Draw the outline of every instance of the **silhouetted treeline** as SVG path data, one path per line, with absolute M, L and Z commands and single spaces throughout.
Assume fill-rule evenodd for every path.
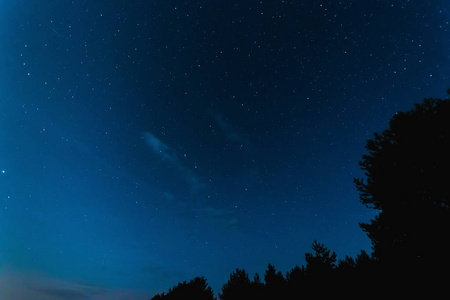
M 358 281 L 358 276 L 364 275 L 373 268 L 375 262 L 366 252 L 362 251 L 355 259 L 348 257 L 342 260 L 337 261 L 335 253 L 330 251 L 322 244 L 315 241 L 312 246 L 313 252 L 305 254 L 306 266 L 296 266 L 290 270 L 284 275 L 279 271 L 277 271 L 273 265 L 269 264 L 264 275 L 264 282 L 261 282 L 258 273 L 251 282 L 244 269 L 236 269 L 230 276 L 229 280 L 222 288 L 218 298 L 222 300 L 239 299 L 298 299 L 306 295 L 310 296 L 313 295 L 320 297 L 331 296 L 343 292 L 338 290 L 342 288 L 348 289 L 348 295 L 350 295 L 350 291 L 356 288 L 352 286 Z
M 374 260 L 363 250 L 355 259 L 350 257 L 337 261 L 335 253 L 330 251 L 322 244 L 315 241 L 312 246 L 313 252 L 305 254 L 306 266 L 295 266 L 284 275 L 269 263 L 262 280 L 257 272 L 251 280 L 248 274 L 244 269 L 237 269 L 230 274 L 230 278 L 223 286 L 219 296 L 219 300 L 260 299 L 296 299 L 306 295 L 329 296 L 337 292 L 341 286 L 349 289 L 348 295 L 364 286 L 358 277 L 368 275 L 375 265 Z M 151 300 L 194 299 L 215 299 L 212 291 L 203 277 L 198 277 L 187 283 L 181 283 L 171 289 L 166 293 L 154 296 Z
M 165 299 L 163 300 L 184 299 L 212 300 L 216 298 L 214 298 L 214 294 L 211 288 L 207 285 L 206 280 L 202 277 L 196 277 L 188 283 L 186 282 L 180 283 L 176 286 L 170 289 L 169 289 L 168 293 L 159 294 L 153 297 L 152 300 Z
M 305 254 L 306 266 L 296 266 L 284 275 L 269 264 L 262 281 L 258 273 L 251 281 L 245 269 L 237 269 L 232 273 L 219 294 L 219 300 L 260 299 L 299 299 L 305 296 L 322 297 L 339 297 L 396 296 L 404 298 L 411 295 L 418 296 L 418 292 L 427 292 L 427 298 L 432 298 L 432 293 L 439 294 L 439 298 L 448 295 L 447 287 L 450 279 L 450 100 L 425 99 L 423 103 L 417 105 L 410 111 L 397 113 L 390 121 L 390 127 L 380 134 L 375 133 L 374 138 L 367 141 L 366 148 L 368 154 L 363 155 L 360 165 L 365 172 L 365 178 L 355 179 L 356 187 L 360 195 L 360 201 L 369 208 L 375 209 L 380 213 L 369 223 L 359 224 L 372 241 L 373 254 L 369 256 L 364 250 L 354 258 L 347 257 L 338 261 L 335 253 L 316 241 L 312 245 L 312 252 Z M 212 290 L 208 287 L 204 278 L 196 278 L 190 282 L 181 284 L 171 289 L 167 294 L 157 295 L 151 299 L 215 299 Z

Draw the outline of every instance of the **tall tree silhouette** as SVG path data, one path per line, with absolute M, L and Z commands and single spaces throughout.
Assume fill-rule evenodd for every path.
M 290 270 L 286 273 L 286 277 L 287 293 L 288 294 L 292 296 L 291 298 L 301 298 L 301 297 L 304 293 L 305 288 L 307 285 L 306 279 L 307 275 L 306 270 L 304 266 L 298 267 L 300 266 L 296 266 Z
M 449 267 L 450 233 L 450 191 L 449 187 L 450 153 L 450 100 L 425 99 L 423 103 L 417 105 L 410 111 L 397 113 L 390 121 L 390 127 L 380 134 L 375 133 L 374 138 L 367 141 L 366 147 L 368 154 L 364 155 L 360 165 L 365 172 L 366 179 L 354 179 L 362 203 L 381 212 L 369 223 L 360 224 L 373 243 L 373 255 L 382 266 L 396 266 L 398 270 L 413 269 L 442 266 Z
M 227 283 L 223 285 L 222 289 L 222 293 L 219 294 L 219 299 L 222 300 L 237 299 L 235 300 L 244 299 L 249 299 L 252 295 L 251 287 L 252 285 L 247 273 L 244 269 L 237 269 L 229 275 L 230 277 Z
M 269 264 L 264 277 L 266 287 L 265 292 L 266 290 L 266 298 L 271 299 L 281 299 L 285 297 L 286 286 L 286 282 L 284 277 L 282 273 L 279 271 L 277 272 L 274 266 L 270 264 Z
M 327 273 L 330 273 L 333 268 L 335 268 L 336 259 L 337 255 L 333 250 L 332 254 L 331 251 L 324 246 L 326 245 L 314 241 L 312 245 L 312 250 L 313 248 L 314 253 L 305 253 L 305 259 L 307 263 L 306 268 L 307 272 L 314 274 L 318 274 L 323 275 Z

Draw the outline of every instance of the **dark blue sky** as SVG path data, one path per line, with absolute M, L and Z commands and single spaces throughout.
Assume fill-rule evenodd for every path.
M 251 276 L 256 272 L 263 274 L 269 262 L 283 273 L 303 261 L 315 238 L 337 253 L 339 258 L 356 255 L 362 248 L 370 253 L 370 241 L 357 225 L 376 214 L 360 204 L 352 179 L 363 175 L 358 166 L 366 140 L 385 128 L 394 112 L 408 110 L 425 97 L 443 97 L 449 85 L 450 65 L 449 2 L 445 0 L 285 1 L 165 1 L 35 1 L 11 0 L 0 3 L 0 206 L 0 297 L 7 299 L 146 299 L 194 276 L 204 276 L 217 294 L 234 268 L 245 268 Z

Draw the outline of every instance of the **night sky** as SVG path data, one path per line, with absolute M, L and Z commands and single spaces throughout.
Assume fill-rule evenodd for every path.
M 203 275 L 217 294 L 235 268 L 245 268 L 252 278 L 255 271 L 263 276 L 269 262 L 282 272 L 304 264 L 304 253 L 311 251 L 312 241 L 317 240 L 342 257 L 356 255 L 362 249 L 371 252 L 370 240 L 358 226 L 377 214 L 361 205 L 352 178 L 364 176 L 358 165 L 367 139 L 386 128 L 395 112 L 408 110 L 425 97 L 446 98 L 450 72 L 449 0 L 346 0 L 180 1 L 160 0 L 144 1 L 116 0 L 51 1 L 7 0 L 0 1 L 0 298 L 7 300 L 148 299 L 182 281 Z

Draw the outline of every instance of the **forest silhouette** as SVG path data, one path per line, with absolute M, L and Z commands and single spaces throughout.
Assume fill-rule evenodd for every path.
M 284 275 L 269 264 L 262 280 L 256 273 L 252 281 L 244 269 L 235 269 L 217 297 L 221 300 L 258 299 L 299 299 L 303 297 L 335 297 L 400 296 L 404 298 L 424 291 L 428 297 L 448 295 L 450 274 L 450 100 L 428 98 L 409 111 L 396 113 L 391 119 L 388 128 L 367 141 L 365 154 L 359 164 L 366 177 L 354 179 L 362 204 L 379 212 L 369 223 L 361 223 L 360 227 L 366 232 L 372 243 L 372 255 L 362 251 L 354 258 L 348 257 L 338 260 L 335 252 L 328 249 L 324 244 L 314 241 L 312 245 L 312 252 L 305 254 L 306 266 L 295 266 Z M 202 276 L 187 282 L 182 282 L 165 293 L 156 295 L 151 299 L 215 299 L 213 291 Z

